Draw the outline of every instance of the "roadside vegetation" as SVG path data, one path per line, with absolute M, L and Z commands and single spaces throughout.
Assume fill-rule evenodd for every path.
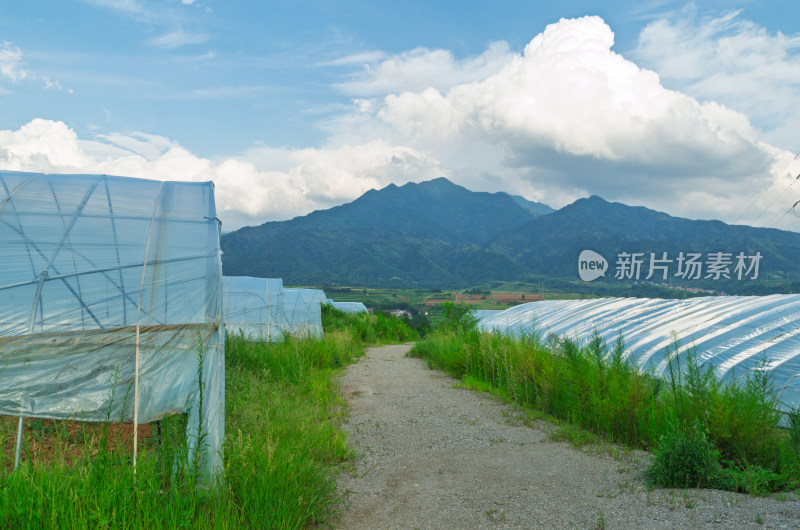
M 103 424 L 27 419 L 23 461 L 18 471 L 12 471 L 15 418 L 0 418 L 0 528 L 302 528 L 335 520 L 336 513 L 343 508 L 335 486 L 336 465 L 352 456 L 341 427 L 346 411 L 338 389 L 337 370 L 362 355 L 365 346 L 414 340 L 418 336 L 404 321 L 385 315 L 348 315 L 326 306 L 323 311 L 324 339 L 287 338 L 279 343 L 251 342 L 238 335 L 226 336 L 226 438 L 224 450 L 225 481 L 208 485 L 188 459 L 186 445 L 186 415 L 173 416 L 142 430 L 148 433 L 141 442 L 135 474 L 132 466 L 130 433 L 110 419 Z
M 471 308 L 501 310 L 523 303 L 543 299 L 566 299 L 580 297 L 569 284 L 564 284 L 565 289 L 556 291 L 542 288 L 538 283 L 508 282 L 492 282 L 490 287 L 485 286 L 463 289 L 444 289 L 440 288 L 416 289 L 349 287 L 344 286 L 326 287 L 325 291 L 339 301 L 352 301 L 364 303 L 368 307 L 377 311 L 404 310 L 412 315 L 425 314 L 435 309 L 444 302 L 458 302 L 467 299 Z
M 666 380 L 642 372 L 626 359 L 623 336 L 609 346 L 597 336 L 583 345 L 568 338 L 531 333 L 516 337 L 507 334 L 478 332 L 475 319 L 465 305 L 444 304 L 431 332 L 411 350 L 411 354 L 427 359 L 430 366 L 444 370 L 461 379 L 464 386 L 490 391 L 538 413 L 550 416 L 591 437 L 599 436 L 609 441 L 651 451 L 656 455 L 646 475 L 653 485 L 667 487 L 705 487 L 759 494 L 800 488 L 800 415 L 796 410 L 783 420 L 777 410 L 777 398 L 766 371 L 753 371 L 741 381 L 720 381 L 709 367 L 700 364 L 696 351 L 682 349 L 677 336 L 668 350 L 669 368 Z

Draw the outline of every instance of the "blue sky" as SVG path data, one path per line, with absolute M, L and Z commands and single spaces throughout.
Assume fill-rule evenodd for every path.
M 685 216 L 800 230 L 800 218 L 787 210 L 800 198 L 800 184 L 791 185 L 800 167 L 800 37 L 800 7 L 794 2 L 544 2 L 296 1 L 276 2 L 213 0 L 56 0 L 6 3 L 0 8 L 0 168 L 34 171 L 106 173 L 175 180 L 215 180 L 218 208 L 226 229 L 296 216 L 352 200 L 368 189 L 444 176 L 475 191 L 508 191 L 558 207 L 590 194 Z

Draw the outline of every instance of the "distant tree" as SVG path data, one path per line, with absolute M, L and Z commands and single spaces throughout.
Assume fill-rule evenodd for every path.
M 456 304 L 452 302 L 445 302 L 438 307 L 433 319 L 433 328 L 457 332 L 463 332 L 475 329 L 479 320 L 471 310 L 467 304 Z
M 410 327 L 419 333 L 420 336 L 423 337 L 429 333 L 431 329 L 431 324 L 430 320 L 426 316 L 418 312 L 414 314 L 410 319 L 406 319 Z

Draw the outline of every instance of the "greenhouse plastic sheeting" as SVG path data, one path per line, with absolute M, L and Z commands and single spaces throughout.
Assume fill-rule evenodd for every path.
M 472 310 L 473 315 L 477 318 L 481 320 L 500 313 L 504 310 Z
M 800 295 L 772 295 L 768 296 L 718 296 L 693 298 L 681 300 L 626 298 L 539 301 L 520 305 L 482 319 L 478 326 L 483 330 L 507 331 L 513 334 L 533 331 L 570 337 L 586 343 L 596 331 L 610 345 L 621 333 L 625 343 L 626 355 L 643 369 L 663 377 L 667 369 L 666 351 L 677 336 L 681 346 L 681 355 L 685 356 L 687 347 L 695 347 L 699 362 L 711 364 L 719 378 L 741 377 L 764 361 L 763 369 L 768 370 L 781 402 L 781 411 L 800 406 Z
M 359 302 L 338 302 L 332 301 L 332 305 L 334 308 L 344 312 L 353 314 L 357 313 L 368 312 L 367 308 L 363 303 Z
M 323 331 L 321 317 L 321 304 L 327 303 L 327 298 L 322 290 L 294 288 L 283 288 L 284 298 L 283 309 L 280 316 L 281 324 L 285 333 L 300 336 L 323 337 Z
M 282 337 L 282 331 L 279 319 L 279 315 L 283 306 L 283 290 L 282 279 L 275 279 L 247 277 L 225 277 L 223 279 L 223 301 L 225 326 L 227 331 L 235 334 L 242 333 L 251 340 L 279 341 Z
M 3 250 L 3 273 L 0 277 L 0 414 L 99 421 L 134 421 L 134 385 L 138 347 L 138 423 L 147 423 L 175 412 L 190 411 L 190 445 L 196 442 L 199 361 L 202 353 L 203 406 L 201 423 L 208 443 L 207 471 L 214 473 L 222 468 L 221 451 L 224 434 L 224 355 L 221 325 L 221 266 L 213 183 L 164 182 L 95 175 L 51 175 L 0 171 L 0 246 Z

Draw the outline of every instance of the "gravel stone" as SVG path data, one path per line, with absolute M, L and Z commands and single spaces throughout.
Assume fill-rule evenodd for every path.
M 518 409 L 492 396 L 453 387 L 457 381 L 442 372 L 428 369 L 423 360 L 405 357 L 411 345 L 397 345 L 370 349 L 358 363 L 348 367 L 341 380 L 341 389 L 349 405 L 349 418 L 344 428 L 358 457 L 341 472 L 337 486 L 345 496 L 348 507 L 334 527 L 362 529 L 401 528 L 694 528 L 800 528 L 800 496 L 790 492 L 762 498 L 716 490 L 694 489 L 690 490 L 660 489 L 649 491 L 642 476 L 652 457 L 648 453 L 600 443 L 577 449 L 567 443 L 551 441 L 551 433 L 558 428 L 546 422 L 529 422 Z

